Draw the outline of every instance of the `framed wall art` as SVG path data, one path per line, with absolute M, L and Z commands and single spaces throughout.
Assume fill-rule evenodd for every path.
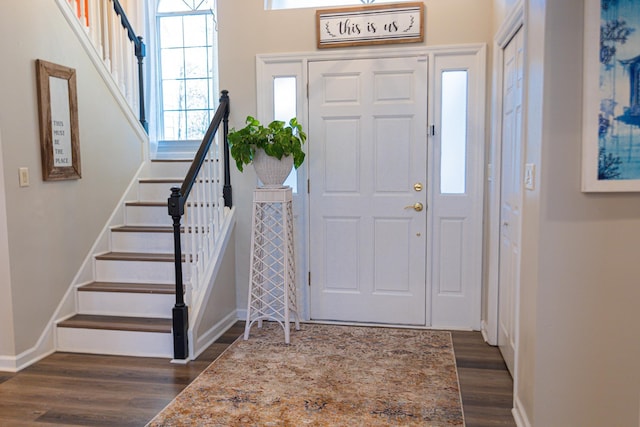
M 408 3 L 388 4 L 369 6 L 362 6 L 316 10 L 316 24 L 317 48 L 329 48 L 398 43 L 412 43 L 424 41 L 424 2 L 419 2 Z
M 76 179 L 81 178 L 81 168 L 79 142 L 77 94 L 75 69 L 38 59 L 36 63 L 37 92 L 38 100 L 41 152 L 43 180 L 47 181 Z
M 584 46 L 583 134 L 582 173 L 582 192 L 611 192 L 640 191 L 640 2 L 625 0 L 585 0 Z

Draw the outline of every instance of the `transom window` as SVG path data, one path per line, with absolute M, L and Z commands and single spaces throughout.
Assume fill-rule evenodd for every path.
M 158 137 L 162 140 L 200 140 L 208 127 L 217 104 L 217 37 L 215 25 L 215 9 L 214 0 L 158 0 L 156 14 L 158 57 L 158 77 L 159 87 L 158 94 L 160 107 Z
M 350 6 L 354 5 L 371 4 L 376 3 L 376 0 L 265 0 L 265 10 L 288 9 L 300 8 L 319 7 Z M 377 3 L 395 3 L 407 0 L 378 0 Z

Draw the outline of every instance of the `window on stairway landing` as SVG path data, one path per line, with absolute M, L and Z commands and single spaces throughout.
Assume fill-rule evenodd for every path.
M 159 119 L 161 125 L 158 130 L 160 140 L 200 140 L 204 135 L 214 114 L 218 99 L 217 92 L 217 39 L 214 15 L 214 0 L 158 0 L 156 13 L 158 45 Z

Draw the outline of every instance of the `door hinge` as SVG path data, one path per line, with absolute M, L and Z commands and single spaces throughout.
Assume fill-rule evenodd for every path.
M 307 183 L 307 193 L 310 194 L 310 181 L 308 178 Z
M 311 286 L 311 273 L 309 270 L 308 275 L 308 286 Z
M 309 84 L 307 81 L 306 88 L 306 94 L 308 100 L 309 97 Z
M 430 125 L 428 130 L 429 136 L 435 136 L 435 126 L 436 125 L 432 124 Z

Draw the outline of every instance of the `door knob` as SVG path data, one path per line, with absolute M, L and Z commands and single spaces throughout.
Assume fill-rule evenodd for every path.
M 405 206 L 404 209 L 413 209 L 418 212 L 422 211 L 424 207 L 422 203 L 418 202 L 414 203 L 416 204 Z

